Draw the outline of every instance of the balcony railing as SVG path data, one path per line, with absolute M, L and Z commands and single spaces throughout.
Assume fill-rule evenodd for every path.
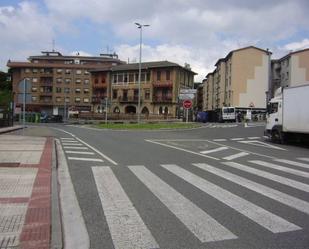
M 169 81 L 166 82 L 162 82 L 157 81 L 153 82 L 153 87 L 160 88 L 171 88 L 173 87 L 173 83 Z
M 102 89 L 107 88 L 107 83 L 96 83 L 98 84 L 93 84 L 93 88 L 96 89 Z
M 172 96 L 153 96 L 153 102 L 156 103 L 167 103 L 172 102 Z
M 121 103 L 137 103 L 138 101 L 138 96 L 126 96 L 128 97 L 123 96 L 119 96 L 118 101 Z

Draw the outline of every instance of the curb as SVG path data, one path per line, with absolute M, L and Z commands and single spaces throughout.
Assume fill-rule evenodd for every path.
M 13 125 L 13 127 L 9 127 L 1 128 L 0 130 L 0 134 L 8 133 L 14 131 L 26 128 L 28 127 L 24 126 L 26 127 L 20 126 L 14 127 Z
M 63 247 L 63 238 L 62 229 L 60 207 L 59 199 L 58 180 L 57 173 L 58 163 L 58 159 L 56 146 L 56 142 L 54 139 L 54 143 L 52 155 L 52 171 L 51 190 L 52 194 L 51 195 L 51 244 L 50 248 L 53 249 L 62 249 Z
M 66 159 L 65 154 L 58 139 L 55 139 L 57 154 L 58 176 L 60 186 L 60 190 L 59 194 L 61 213 L 63 240 L 63 248 L 70 249 L 90 249 L 90 242 L 88 232 L 84 220 L 76 195 L 72 181 L 69 171 Z

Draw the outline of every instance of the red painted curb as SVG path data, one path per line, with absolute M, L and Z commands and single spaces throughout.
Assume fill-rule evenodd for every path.
M 52 158 L 52 154 L 53 138 L 47 138 L 43 152 L 40 161 L 39 165 L 30 165 L 33 167 L 37 167 L 38 171 L 33 187 L 26 215 L 25 220 L 20 237 L 20 249 L 47 249 L 50 247 L 51 229 L 51 178 Z M 29 165 L 25 166 L 29 168 Z M 21 165 L 22 167 L 26 165 Z

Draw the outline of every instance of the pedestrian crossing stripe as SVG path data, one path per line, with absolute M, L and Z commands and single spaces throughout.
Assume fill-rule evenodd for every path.
M 185 224 L 188 229 L 202 242 L 219 241 L 221 240 L 234 239 L 238 237 L 225 228 L 214 219 L 194 204 L 189 200 L 179 193 L 158 177 L 142 166 L 129 166 L 129 169 L 136 175 L 138 179 L 142 181 L 159 200 L 174 214 L 175 214 L 180 221 Z
M 285 159 L 274 159 L 275 161 L 287 164 L 294 166 L 301 167 L 309 169 L 309 164 L 302 163 L 289 160 Z
M 157 240 L 145 223 L 111 168 L 108 166 L 103 167 L 99 166 L 93 166 L 92 170 L 96 185 L 107 222 L 115 248 L 159 248 Z M 238 234 L 234 232 L 231 228 L 227 228 L 209 214 L 206 209 L 201 209 L 196 203 L 179 192 L 149 169 L 142 165 L 138 166 L 127 166 L 133 174 L 167 209 L 201 242 L 209 242 L 238 239 Z M 298 224 L 294 224 L 290 220 L 270 211 L 235 194 L 230 191 L 191 172 L 175 164 L 162 164 L 161 167 L 180 179 L 185 181 L 202 192 L 214 198 L 227 207 L 234 210 L 260 226 L 275 234 L 300 230 L 302 229 Z M 219 168 L 203 163 L 192 164 L 193 166 L 231 182 L 301 212 L 305 215 L 309 215 L 309 203 L 293 196 L 232 173 L 228 171 L 229 167 L 255 175 L 290 187 L 302 191 L 309 192 L 309 185 L 295 180 L 262 170 L 248 166 L 249 164 L 267 165 L 269 167 L 275 166 L 276 170 L 285 172 L 288 168 L 278 165 L 262 161 L 254 160 L 256 161 L 248 161 L 248 165 L 232 162 L 222 162 L 227 168 Z M 296 170 L 296 172 L 309 173 Z

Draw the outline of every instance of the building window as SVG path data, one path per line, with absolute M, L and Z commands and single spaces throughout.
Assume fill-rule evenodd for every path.
M 62 98 L 60 97 L 56 97 L 56 102 L 61 102 L 62 100 Z
M 65 74 L 71 74 L 71 70 L 70 69 L 66 69 L 65 72 Z
M 97 84 L 98 84 L 99 80 L 98 82 L 98 78 L 95 78 L 94 83 Z
M 65 79 L 65 83 L 69 84 L 70 82 L 71 84 L 71 79 Z
M 123 82 L 123 74 L 119 74 L 118 77 L 117 83 L 118 82 Z
M 37 73 L 38 71 L 39 70 L 34 68 L 32 71 L 33 73 Z
M 32 98 L 32 102 L 36 102 L 37 100 L 37 96 L 32 96 L 31 100 Z
M 166 70 L 166 80 L 170 80 L 170 71 L 168 70 Z
M 76 70 L 76 74 L 79 75 L 82 73 L 82 70 Z
M 89 89 L 88 88 L 84 88 L 84 94 L 89 94 Z
M 80 92 L 81 94 L 81 89 L 80 88 L 76 88 L 75 91 L 75 93 L 79 94 Z
M 106 81 L 104 76 L 101 80 L 101 82 L 103 85 Z
M 70 88 L 64 88 L 64 93 L 70 93 Z
M 118 90 L 113 90 L 113 99 L 116 99 L 118 96 Z
M 75 100 L 75 102 L 80 102 L 81 98 L 80 100 L 80 97 L 76 97 Z
M 85 85 L 88 85 L 89 83 L 89 79 L 85 79 L 84 82 Z
M 150 99 L 150 89 L 145 89 L 145 99 L 148 100 Z
M 30 69 L 28 68 L 26 68 L 25 71 L 25 73 L 30 73 Z
M 60 87 L 56 87 L 56 93 L 61 93 L 61 88 Z
M 85 70 L 84 73 L 85 75 L 89 75 L 91 73 L 89 71 Z
M 129 74 L 129 82 L 134 82 L 134 74 Z
M 81 83 L 81 79 L 76 79 L 76 84 L 80 84 Z
M 117 83 L 117 75 L 113 75 L 113 83 Z
M 37 92 L 37 87 L 32 87 L 31 91 L 32 89 L 32 92 Z
M 56 81 L 58 83 L 62 83 L 62 78 L 57 78 Z
M 161 79 L 161 71 L 157 71 L 157 80 L 160 81 Z
M 145 80 L 145 75 L 146 77 L 145 73 L 142 73 L 141 76 L 141 82 L 144 82 Z
M 65 102 L 68 103 L 70 102 L 70 98 L 69 97 L 65 97 Z
M 85 103 L 89 103 L 89 98 L 84 98 L 83 101 Z
M 57 74 L 61 74 L 62 73 L 62 69 L 58 69 L 56 70 Z
M 37 78 L 33 78 L 32 81 L 33 83 L 37 83 L 38 81 L 38 79 Z
M 150 72 L 147 72 L 147 82 L 151 81 L 150 80 Z

